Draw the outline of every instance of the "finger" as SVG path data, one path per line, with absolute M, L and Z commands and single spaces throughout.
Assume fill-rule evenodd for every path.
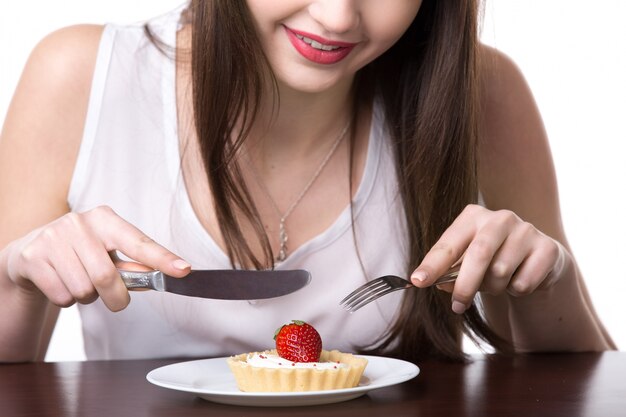
M 160 270 L 169 275 L 182 277 L 188 274 L 191 267 L 187 262 L 157 243 L 138 229 L 115 214 L 110 208 L 100 207 L 89 212 L 88 216 L 90 224 L 103 239 L 107 251 L 118 250 L 130 258 L 154 269 Z
M 81 261 L 75 251 L 69 245 L 59 242 L 55 251 L 51 253 L 49 261 L 56 272 L 59 278 L 75 300 L 82 304 L 87 304 L 92 302 L 96 299 L 98 295 Z
M 548 242 L 530 254 L 524 261 L 513 276 L 506 290 L 512 295 L 517 297 L 530 294 L 541 286 L 545 284 L 559 258 L 559 247 L 555 244 L 551 244 Z
M 68 227 L 63 228 L 63 239 L 55 239 L 56 250 L 50 253 L 53 265 L 69 290 L 80 303 L 91 303 L 100 296 L 105 305 L 112 311 L 119 311 L 128 305 L 129 295 L 119 276 L 99 235 L 91 226 L 84 216 L 69 212 L 62 220 Z
M 107 308 L 114 312 L 119 311 L 127 307 L 130 302 L 130 296 L 126 287 L 121 279 L 113 261 L 109 254 L 98 240 L 90 235 L 84 237 L 82 245 L 76 249 L 85 270 L 94 289 L 100 297 Z
M 517 270 L 529 253 L 533 243 L 537 240 L 533 237 L 536 233 L 536 229 L 528 223 L 522 223 L 514 228 L 512 232 L 506 238 L 494 256 L 492 261 L 487 270 L 480 288 L 481 291 L 494 295 L 500 294 L 506 290 L 513 276 Z
M 548 258 L 545 263 L 552 266 L 546 277 L 536 289 L 547 289 L 552 287 L 559 279 L 566 265 L 567 251 L 560 242 L 550 239 L 545 249 L 541 250 L 541 253 L 545 254 Z
M 452 308 L 455 313 L 462 314 L 470 305 L 483 282 L 485 274 L 496 254 L 506 239 L 508 230 L 498 222 L 489 222 L 479 231 L 469 245 L 464 255 L 458 277 L 455 283 L 452 295 Z
M 136 271 L 152 271 L 153 269 L 145 265 L 136 262 L 130 261 L 119 260 L 114 262 L 115 266 L 115 267 L 123 270 Z
M 110 251 L 109 256 L 114 265 L 116 269 L 119 269 L 133 271 L 152 271 L 155 269 L 153 268 L 137 262 L 124 260 L 119 257 L 116 251 Z
M 51 303 L 59 307 L 69 307 L 75 303 L 75 299 L 63 282 L 57 273 L 57 272 L 49 263 L 41 263 L 36 266 L 31 267 L 28 275 L 30 280 L 46 297 Z
M 459 216 L 445 231 L 435 244 L 427 253 L 420 264 L 412 274 L 411 277 L 413 284 L 419 287 L 426 287 L 432 285 L 436 279 L 442 275 L 463 256 L 463 254 L 471 241 L 475 233 L 475 228 L 474 224 L 466 221 L 463 216 Z

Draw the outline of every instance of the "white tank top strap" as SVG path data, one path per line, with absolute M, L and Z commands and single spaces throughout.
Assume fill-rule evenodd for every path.
M 83 135 L 75 168 L 73 177 L 69 187 L 68 200 L 71 208 L 79 199 L 81 191 L 85 188 L 85 184 L 89 167 L 89 161 L 96 135 L 101 107 L 107 78 L 110 59 L 114 45 L 116 29 L 110 25 L 105 25 L 100 40 L 91 87 L 87 113 L 84 128 Z

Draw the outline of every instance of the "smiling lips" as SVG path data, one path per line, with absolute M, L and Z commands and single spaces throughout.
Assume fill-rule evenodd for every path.
M 344 42 L 331 41 L 309 33 L 298 31 L 285 27 L 288 38 L 296 50 L 306 59 L 315 63 L 327 65 L 337 63 L 346 57 L 357 44 Z

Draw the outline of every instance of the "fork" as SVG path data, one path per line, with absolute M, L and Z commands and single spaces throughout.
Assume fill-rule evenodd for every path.
M 342 299 L 339 304 L 350 313 L 353 313 L 371 302 L 394 291 L 416 287 L 410 281 L 395 275 L 386 275 L 373 280 L 359 287 Z M 452 267 L 443 275 L 436 280 L 432 285 L 437 285 L 455 281 L 459 273 L 460 265 Z

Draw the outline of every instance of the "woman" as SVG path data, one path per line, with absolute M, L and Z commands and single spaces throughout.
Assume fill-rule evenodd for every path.
M 142 26 L 81 26 L 64 29 L 45 38 L 32 54 L 8 114 L 0 143 L 0 310 L 5 318 L 0 329 L 0 358 L 5 361 L 37 360 L 44 354 L 59 308 L 80 303 L 88 359 L 181 356 L 214 356 L 267 348 L 274 328 L 292 318 L 306 319 L 319 329 L 326 347 L 347 350 L 367 349 L 416 361 L 426 357 L 462 359 L 461 333 L 490 344 L 498 351 L 605 350 L 614 346 L 596 315 L 564 235 L 548 142 L 530 92 L 516 66 L 503 55 L 477 43 L 477 7 L 475 2 L 306 0 L 271 5 L 261 0 L 198 1 Z M 129 261 L 181 278 L 192 268 L 309 268 L 314 282 L 300 292 L 272 300 L 243 302 L 202 300 L 152 292 L 134 293 L 132 299 L 115 269 Z M 365 281 L 390 272 L 408 277 L 420 290 L 387 296 L 350 316 L 338 309 L 338 300 Z M 462 267 L 456 283 L 431 288 L 435 279 L 459 261 Z

